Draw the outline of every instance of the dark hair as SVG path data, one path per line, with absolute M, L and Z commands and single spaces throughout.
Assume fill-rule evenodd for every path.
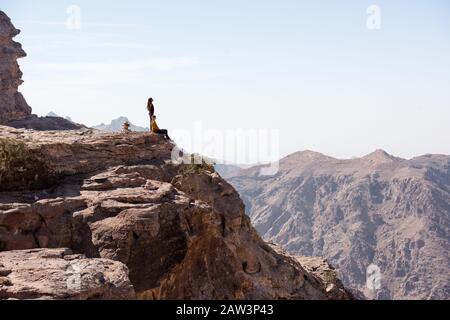
M 150 102 L 154 101 L 152 100 L 154 99 L 150 97 L 148 100 Z

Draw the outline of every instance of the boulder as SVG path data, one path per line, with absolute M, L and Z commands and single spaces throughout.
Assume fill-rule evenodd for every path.
M 20 250 L 0 252 L 0 299 L 46 299 L 69 300 L 80 300 L 95 299 L 99 300 L 120 299 L 135 299 L 135 293 L 128 277 L 128 268 L 120 262 L 107 259 L 88 259 L 84 256 L 79 254 L 73 254 L 71 250 L 63 248 L 56 249 L 42 249 Z

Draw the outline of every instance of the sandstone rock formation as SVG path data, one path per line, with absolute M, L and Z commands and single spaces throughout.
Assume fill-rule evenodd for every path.
M 20 44 L 12 40 L 12 39 L 21 32 L 15 28 L 8 17 L 4 12 L 0 11 L 0 97 L 0 124 L 3 124 L 9 121 L 21 119 L 31 115 L 31 109 L 27 104 L 22 94 L 18 92 L 19 85 L 22 84 L 22 73 L 17 62 L 17 58 L 25 57 L 26 55 Z
M 39 130 L 70 130 L 82 128 L 82 126 L 62 118 L 50 117 L 39 117 L 32 114 L 32 110 L 25 100 L 22 94 L 18 91 L 18 87 L 23 83 L 22 78 L 22 73 L 16 59 L 27 56 L 21 45 L 12 39 L 21 32 L 16 29 L 9 18 L 4 12 L 0 11 L 0 107 L 0 124 L 18 128 L 25 128 Z
M 135 293 L 129 280 L 127 267 L 120 262 L 107 259 L 88 259 L 82 255 L 73 253 L 68 249 L 37 249 L 0 252 L 0 299 L 67 299 L 76 300 L 97 299 L 101 300 L 110 299 L 135 299 Z
M 271 177 L 258 176 L 259 167 L 242 170 L 227 179 L 241 194 L 253 223 L 264 239 L 281 245 L 294 255 L 326 257 L 337 269 L 345 286 L 360 291 L 370 298 L 389 299 L 450 299 L 450 156 L 438 155 L 427 155 L 408 160 L 397 158 L 379 150 L 365 157 L 351 160 L 339 160 L 310 151 L 295 153 L 281 160 L 279 173 Z M 379 266 L 381 273 L 381 287 L 370 291 L 366 284 L 366 269 L 372 264 Z
M 5 252 L 13 262 L 27 251 L 16 251 L 44 248 L 70 248 L 74 254 L 84 255 L 95 264 L 99 261 L 119 261 L 128 267 L 130 280 L 138 299 L 348 299 L 352 297 L 336 277 L 333 268 L 323 266 L 330 274 L 314 272 L 299 260 L 271 247 L 262 240 L 251 225 L 239 196 L 234 189 L 217 174 L 212 167 L 205 165 L 184 165 L 171 162 L 172 143 L 161 136 L 148 133 L 113 134 L 84 129 L 76 131 L 50 131 L 40 132 L 0 127 L 0 175 L 3 192 L 0 192 L 0 250 Z M 123 279 L 123 265 L 109 267 L 117 277 L 110 277 L 111 281 Z M 4 289 L 0 283 L 2 298 L 13 298 L 16 291 Z M 128 298 L 125 281 L 116 289 Z M 36 271 L 47 281 L 45 270 Z M 102 291 L 101 298 L 114 293 Z M 92 297 L 88 291 L 81 297 Z M 61 293 L 49 297 L 62 298 Z M 7 162 L 2 154 L 9 154 Z M 42 292 L 42 296 L 49 296 L 49 292 Z

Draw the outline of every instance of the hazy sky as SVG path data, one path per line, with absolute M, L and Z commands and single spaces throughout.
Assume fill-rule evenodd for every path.
M 363 155 L 380 148 L 403 158 L 426 153 L 450 153 L 450 4 L 449 0 L 407 1 L 343 1 L 252 1 L 216 0 L 194 1 L 121 1 L 1 0 L 0 9 L 7 13 L 22 33 L 15 39 L 22 43 L 28 57 L 20 60 L 25 82 L 20 88 L 36 114 L 44 115 L 51 111 L 88 125 L 94 125 L 124 115 L 137 125 L 148 126 L 145 106 L 148 96 L 154 96 L 160 126 L 171 130 L 184 129 L 193 132 L 195 121 L 200 121 L 205 129 L 280 129 L 280 156 L 300 150 L 310 149 L 341 158 Z M 81 28 L 65 23 L 75 15 L 66 11 L 70 5 L 77 5 L 81 11 Z M 381 10 L 379 18 L 366 10 L 376 4 Z M 380 23 L 380 29 L 367 28 L 367 19 Z

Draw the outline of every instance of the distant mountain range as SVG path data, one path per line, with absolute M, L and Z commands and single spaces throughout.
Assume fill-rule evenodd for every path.
M 337 269 L 344 284 L 369 298 L 380 299 L 450 299 L 450 155 L 427 155 L 408 160 L 398 158 L 379 150 L 364 157 L 348 160 L 340 160 L 310 151 L 295 153 L 281 160 L 279 172 L 274 176 L 259 176 L 260 166 L 239 170 L 233 167 L 227 172 L 221 168 L 222 173 L 238 191 L 246 204 L 247 212 L 258 231 L 266 240 L 280 244 L 292 254 L 305 256 L 316 255 L 326 257 Z M 378 285 L 373 285 L 371 273 L 379 269 Z
M 46 116 L 46 117 L 53 118 L 62 118 L 67 120 L 71 122 L 73 122 L 71 118 L 67 116 L 66 117 L 62 117 L 55 113 L 56 112 L 50 111 Z
M 132 124 L 133 123 L 129 122 L 128 118 L 123 116 L 116 119 L 112 120 L 110 124 L 105 124 L 103 123 L 99 125 L 95 126 L 92 127 L 92 128 L 104 131 L 113 132 L 117 132 L 122 130 L 122 126 L 124 122 L 128 121 L 130 124 L 130 130 L 140 132 L 149 131 L 149 128 L 137 126 Z
M 251 165 L 238 165 L 228 164 L 224 164 L 217 160 L 217 164 L 213 166 L 217 172 L 223 177 L 230 177 L 236 175 L 239 171 L 252 167 Z
M 130 124 L 130 129 L 131 131 L 142 132 L 149 131 L 149 128 L 137 126 L 132 124 L 128 119 L 127 117 L 121 116 L 120 118 L 114 119 L 108 124 L 101 123 L 101 124 L 92 127 L 92 128 L 104 131 L 111 132 L 118 132 L 122 130 L 122 126 L 124 122 L 128 121 Z M 71 118 L 69 117 L 62 117 L 55 113 L 56 112 L 51 111 L 45 116 L 48 118 L 63 118 L 71 122 L 73 122 Z

